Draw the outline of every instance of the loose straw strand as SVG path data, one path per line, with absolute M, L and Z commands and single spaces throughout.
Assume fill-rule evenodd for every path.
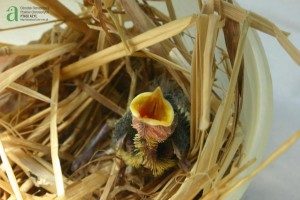
M 53 169 L 54 174 L 55 178 L 55 181 L 57 196 L 60 197 L 64 196 L 65 194 L 63 179 L 63 177 L 60 163 L 59 156 L 58 147 L 59 149 L 58 139 L 57 120 L 58 100 L 59 82 L 60 66 L 58 65 L 53 68 L 53 74 L 52 87 L 51 96 L 52 104 L 51 102 L 50 121 L 50 136 L 51 150 L 51 154 Z
M 9 162 L 8 158 L 6 154 L 5 149 L 1 140 L 0 138 L 0 155 L 3 165 L 4 168 L 8 177 L 10 184 L 15 195 L 17 200 L 23 200 L 23 198 L 20 191 L 17 181 L 12 168 Z
M 223 197 L 234 191 L 248 182 L 252 179 L 259 173 L 264 169 L 270 165 L 274 160 L 278 158 L 296 143 L 300 138 L 300 130 L 296 132 L 291 136 L 276 150 L 263 162 L 253 171 L 247 176 L 240 180 L 226 191 L 221 197 L 221 199 L 223 199 L 222 196 Z

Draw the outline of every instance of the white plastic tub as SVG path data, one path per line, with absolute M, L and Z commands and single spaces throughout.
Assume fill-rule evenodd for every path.
M 248 174 L 261 161 L 264 150 L 268 141 L 269 133 L 271 126 L 273 106 L 272 83 L 268 64 L 265 53 L 258 35 L 255 30 L 250 30 L 248 33 L 244 56 L 245 66 L 245 78 L 243 103 L 243 107 L 240 120 L 241 120 L 242 128 L 246 136 L 244 141 L 245 153 L 242 162 L 244 163 L 256 157 L 256 163 L 239 176 L 242 177 Z M 241 199 L 249 184 L 246 184 L 234 192 L 227 198 L 228 200 Z

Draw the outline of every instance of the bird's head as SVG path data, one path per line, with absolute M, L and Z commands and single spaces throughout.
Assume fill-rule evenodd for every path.
M 152 92 L 145 92 L 138 95 L 133 99 L 130 105 L 130 110 L 132 114 L 133 118 L 132 123 L 133 128 L 135 128 L 140 136 L 148 141 L 161 142 L 167 139 L 172 133 L 172 126 L 174 119 L 174 111 L 172 106 L 169 101 L 167 101 L 164 97 L 160 87 L 158 87 Z

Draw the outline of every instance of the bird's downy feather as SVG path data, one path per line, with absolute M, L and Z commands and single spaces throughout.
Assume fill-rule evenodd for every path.
M 142 166 L 151 170 L 154 176 L 158 176 L 164 173 L 168 169 L 175 167 L 176 163 L 180 166 L 184 166 L 179 163 L 185 163 L 186 158 L 189 147 L 189 135 L 190 131 L 189 118 L 189 102 L 180 88 L 173 82 L 165 78 L 160 78 L 155 80 L 150 88 L 160 86 L 162 90 L 164 98 L 170 103 L 174 110 L 174 120 L 171 128 L 171 134 L 167 136 L 167 138 L 161 141 L 141 137 L 142 133 L 138 135 L 138 132 L 141 127 L 135 127 L 132 125 L 133 117 L 129 110 L 116 124 L 113 136 L 113 140 L 115 144 L 121 140 L 123 145 L 117 151 L 117 155 L 124 160 L 125 164 L 138 168 Z

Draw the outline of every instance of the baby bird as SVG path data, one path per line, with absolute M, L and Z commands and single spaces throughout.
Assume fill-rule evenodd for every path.
M 117 121 L 113 135 L 113 140 L 117 145 L 116 153 L 125 163 L 127 165 L 137 168 L 143 167 L 149 169 L 154 176 L 160 176 L 167 170 L 173 167 L 177 164 L 186 170 L 186 158 L 189 145 L 189 135 L 188 102 L 182 91 L 176 87 L 172 87 L 171 83 L 164 81 L 163 90 L 158 86 L 153 92 L 145 92 L 138 95 L 131 102 L 129 111 L 127 111 L 123 117 Z

